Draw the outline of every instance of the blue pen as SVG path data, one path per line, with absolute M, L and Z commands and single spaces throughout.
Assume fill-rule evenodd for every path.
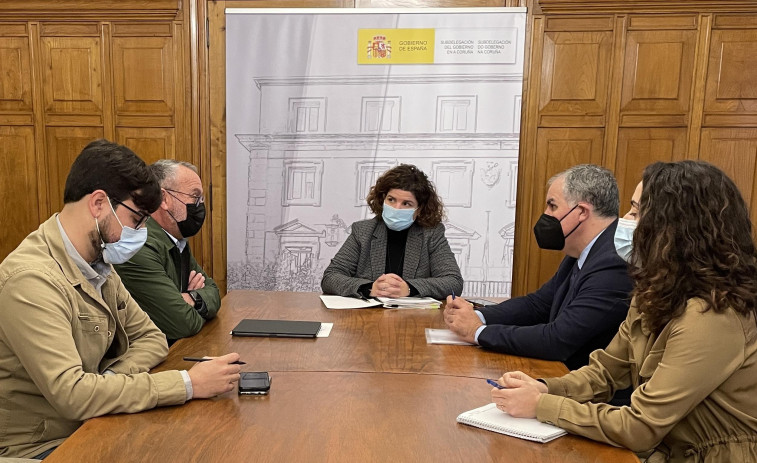
M 486 379 L 486 382 L 491 385 L 497 388 L 498 389 L 506 389 L 507 387 L 501 385 L 495 381 L 491 379 Z
M 456 297 L 454 291 L 451 292 L 452 300 L 455 300 Z

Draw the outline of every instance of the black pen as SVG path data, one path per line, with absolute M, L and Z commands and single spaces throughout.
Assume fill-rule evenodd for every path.
M 213 358 L 193 357 L 183 357 L 183 361 L 202 362 L 212 360 L 213 360 Z M 243 365 L 247 363 L 243 361 L 234 361 L 229 363 L 232 364 Z

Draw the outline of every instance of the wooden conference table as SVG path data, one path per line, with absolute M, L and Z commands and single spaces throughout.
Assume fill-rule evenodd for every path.
M 191 368 L 182 356 L 218 355 L 235 351 L 247 362 L 242 371 L 269 371 L 272 379 L 269 396 L 238 396 L 236 391 L 208 400 L 196 400 L 181 406 L 160 408 L 132 415 L 113 415 L 89 420 L 45 460 L 51 462 L 92 461 L 209 462 L 228 461 L 295 462 L 388 461 L 397 462 L 449 461 L 568 462 L 639 462 L 631 452 L 570 435 L 543 445 L 459 424 L 454 420 L 459 413 L 490 402 L 490 388 L 482 378 L 497 378 L 505 371 L 517 369 L 537 377 L 562 375 L 568 370 L 560 363 L 496 354 L 472 346 L 426 345 L 424 328 L 445 328 L 440 310 L 361 309 L 349 310 L 326 310 L 315 293 L 233 291 L 225 297 L 218 317 L 208 323 L 198 335 L 176 342 L 166 359 L 155 371 Z M 312 339 L 231 337 L 230 330 L 243 318 L 310 320 L 335 323 L 329 337 Z

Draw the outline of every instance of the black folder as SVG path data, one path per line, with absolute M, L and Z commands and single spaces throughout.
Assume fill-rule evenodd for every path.
M 230 332 L 234 336 L 280 337 L 300 337 L 315 338 L 321 326 L 321 322 L 307 321 L 273 320 L 244 319 Z

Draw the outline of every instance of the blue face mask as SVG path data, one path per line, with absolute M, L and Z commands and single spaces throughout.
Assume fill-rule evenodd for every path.
M 632 244 L 634 231 L 637 225 L 637 221 L 620 218 L 616 230 L 614 237 L 614 242 L 616 251 L 620 257 L 627 262 L 630 262 L 630 258 L 633 247 Z
M 414 221 L 414 214 L 417 209 L 396 209 L 384 203 L 383 208 L 382 217 L 387 227 L 394 231 L 401 231 L 410 227 Z
M 143 227 L 139 230 L 129 227 L 123 226 L 115 212 L 108 198 L 108 202 L 115 217 L 122 229 L 120 239 L 112 243 L 105 243 L 100 232 L 97 217 L 96 220 L 96 227 L 101 239 L 101 244 L 103 259 L 105 263 L 114 264 L 121 264 L 126 262 L 138 252 L 146 242 L 147 236 L 147 228 Z

